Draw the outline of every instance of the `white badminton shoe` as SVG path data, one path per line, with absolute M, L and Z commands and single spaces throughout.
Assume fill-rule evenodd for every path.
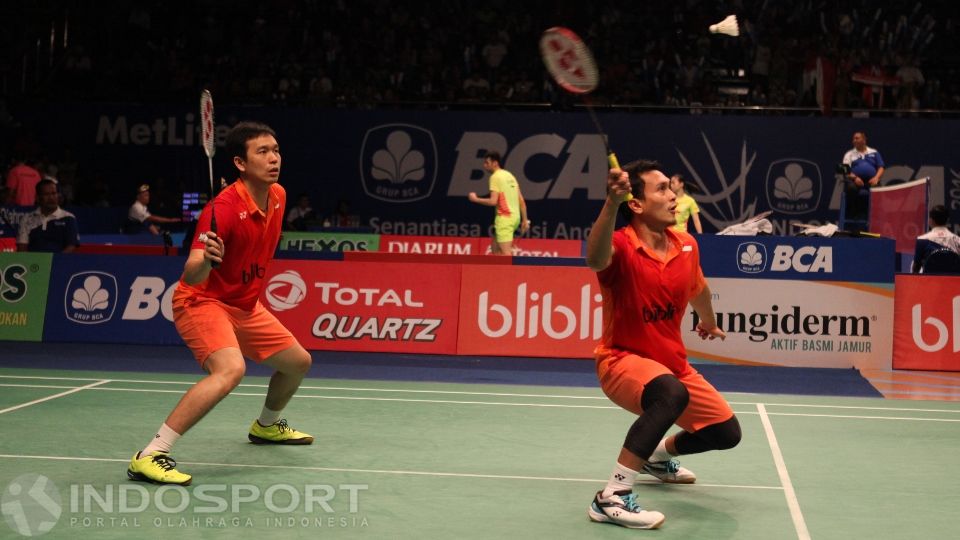
M 595 522 L 616 524 L 627 528 L 644 529 L 656 529 L 666 520 L 662 512 L 643 510 L 636 500 L 635 494 L 628 490 L 614 492 L 609 498 L 602 498 L 602 491 L 598 492 L 588 509 L 588 517 Z
M 650 462 L 644 465 L 640 472 L 644 474 L 648 474 L 653 476 L 665 483 L 684 484 L 691 484 L 696 482 L 696 475 L 690 470 L 680 466 L 676 459 L 671 459 L 666 461 Z

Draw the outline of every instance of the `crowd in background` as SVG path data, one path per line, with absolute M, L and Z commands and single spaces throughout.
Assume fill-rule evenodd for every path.
M 59 37 L 65 20 L 69 22 L 67 45 L 48 60 L 52 67 L 37 85 L 36 93 L 49 98 L 118 101 L 172 101 L 208 86 L 221 101 L 319 106 L 371 106 L 400 103 L 556 103 L 564 100 L 545 75 L 536 43 L 542 30 L 552 25 L 567 25 L 582 35 L 594 51 L 602 72 L 596 100 L 614 105 L 716 105 L 816 106 L 813 85 L 817 57 L 835 80 L 832 107 L 960 109 L 957 52 L 951 41 L 958 19 L 949 2 L 838 0 L 773 1 L 769 0 L 682 0 L 674 2 L 513 2 L 497 0 L 411 4 L 369 0 L 286 0 L 262 2 L 199 0 L 172 7 L 169 2 L 151 1 L 130 3 L 113 0 L 90 6 L 68 1 L 53 2 L 15 15 L 3 48 L 31 60 L 36 39 L 45 50 L 52 23 Z M 740 38 L 709 34 L 707 27 L 729 14 L 737 14 L 742 25 Z M 857 74 L 881 79 L 884 99 L 869 95 Z M 13 84 L 18 82 L 19 58 L 12 57 L 3 75 Z
M 568 25 L 584 38 L 596 55 L 602 78 L 593 100 L 600 105 L 678 107 L 741 106 L 893 109 L 960 109 L 960 58 L 951 38 L 959 20 L 949 2 L 872 2 L 865 0 L 778 2 L 767 0 L 566 3 L 452 0 L 448 2 L 414 4 L 367 0 L 281 0 L 270 2 L 237 1 L 226 5 L 215 0 L 172 3 L 156 0 L 132 3 L 109 0 L 92 5 L 78 0 L 59 0 L 13 11 L 0 37 L 2 90 L 0 97 L 0 165 L 5 178 L 15 159 L 27 159 L 40 175 L 59 179 L 64 204 L 106 206 L 133 195 L 111 193 L 106 181 L 85 174 L 70 149 L 40 149 L 27 126 L 17 124 L 15 104 L 17 100 L 164 103 L 194 99 L 199 88 L 210 88 L 221 104 L 264 104 L 297 107 L 458 107 L 539 104 L 561 108 L 578 102 L 557 89 L 543 69 L 537 42 L 542 30 L 552 25 Z M 710 34 L 706 28 L 731 13 L 740 18 L 740 37 Z M 828 91 L 818 104 L 817 79 L 827 80 Z

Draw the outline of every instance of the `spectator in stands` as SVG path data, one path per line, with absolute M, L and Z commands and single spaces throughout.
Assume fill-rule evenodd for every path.
M 703 232 L 701 223 L 699 217 L 699 208 L 696 202 L 690 195 L 685 192 L 685 182 L 684 177 L 678 173 L 671 176 L 670 181 L 670 189 L 677 195 L 676 220 L 676 225 L 673 229 L 683 232 L 688 232 L 688 221 L 692 218 L 695 230 L 699 235 Z
M 334 212 L 324 225 L 341 228 L 355 228 L 360 226 L 360 218 L 357 214 L 352 214 L 351 203 L 347 198 L 338 200 L 336 208 Z
M 929 211 L 929 222 L 930 230 L 917 238 L 912 269 L 912 273 L 921 273 L 923 265 L 927 257 L 935 251 L 945 248 L 960 254 L 960 238 L 947 228 L 949 213 L 944 205 L 936 205 Z
M 310 205 L 309 195 L 305 193 L 298 194 L 297 203 L 287 214 L 285 221 L 286 228 L 289 230 L 300 231 L 304 231 L 308 230 L 308 226 L 310 221 L 314 220 L 315 216 L 314 211 Z
M 128 222 L 125 228 L 125 232 L 129 234 L 135 234 L 144 232 L 148 232 L 154 235 L 160 235 L 161 231 L 157 224 L 169 224 L 182 222 L 182 218 L 169 218 L 151 214 L 147 207 L 150 201 L 150 187 L 147 183 L 139 186 L 136 199 L 129 209 L 128 214 Z
M 525 202 L 515 177 L 508 171 L 500 167 L 501 159 L 499 152 L 486 152 L 483 165 L 484 170 L 491 173 L 489 184 L 490 195 L 486 197 L 478 197 L 475 192 L 470 192 L 467 197 L 471 202 L 496 208 L 494 223 L 494 232 L 491 250 L 494 255 L 511 255 L 515 231 L 519 228 L 521 235 L 527 232 L 530 225 Z
M 35 197 L 38 208 L 32 213 L 26 215 L 21 221 L 17 238 L 18 251 L 43 252 L 73 252 L 79 244 L 79 237 L 77 220 L 73 214 L 64 210 L 59 207 L 59 195 L 57 183 L 50 180 L 45 179 L 36 184 L 35 191 Z
M 846 179 L 845 185 L 846 201 L 846 219 L 856 221 L 866 221 L 869 201 L 869 188 L 878 185 L 884 171 L 884 161 L 878 150 L 867 146 L 867 137 L 864 131 L 858 131 L 853 134 L 853 148 L 844 155 L 842 164 Z
M 40 173 L 34 166 L 33 160 L 25 159 L 20 160 L 16 160 L 14 165 L 7 174 L 6 182 L 6 186 L 12 190 L 13 203 L 20 206 L 33 206 L 35 202 L 36 187 L 42 178 Z

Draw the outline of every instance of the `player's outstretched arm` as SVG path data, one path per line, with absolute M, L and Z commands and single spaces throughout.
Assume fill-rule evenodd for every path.
M 617 169 L 610 169 L 607 181 L 607 197 L 598 217 L 594 223 L 587 240 L 586 264 L 594 271 L 600 271 L 606 268 L 611 263 L 613 252 L 612 237 L 616 224 L 617 212 L 622 202 L 626 200 L 630 194 L 630 183 L 627 173 Z

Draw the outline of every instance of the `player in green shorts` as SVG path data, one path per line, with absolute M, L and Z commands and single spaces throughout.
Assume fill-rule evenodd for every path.
M 468 199 L 472 202 L 496 208 L 494 223 L 494 237 L 491 246 L 492 253 L 496 255 L 511 255 L 514 235 L 519 226 L 521 236 L 527 231 L 530 225 L 527 215 L 527 208 L 516 179 L 511 173 L 501 167 L 501 157 L 499 153 L 490 151 L 486 153 L 483 164 L 484 170 L 491 173 L 489 184 L 490 196 L 479 198 L 475 192 L 468 193 Z

